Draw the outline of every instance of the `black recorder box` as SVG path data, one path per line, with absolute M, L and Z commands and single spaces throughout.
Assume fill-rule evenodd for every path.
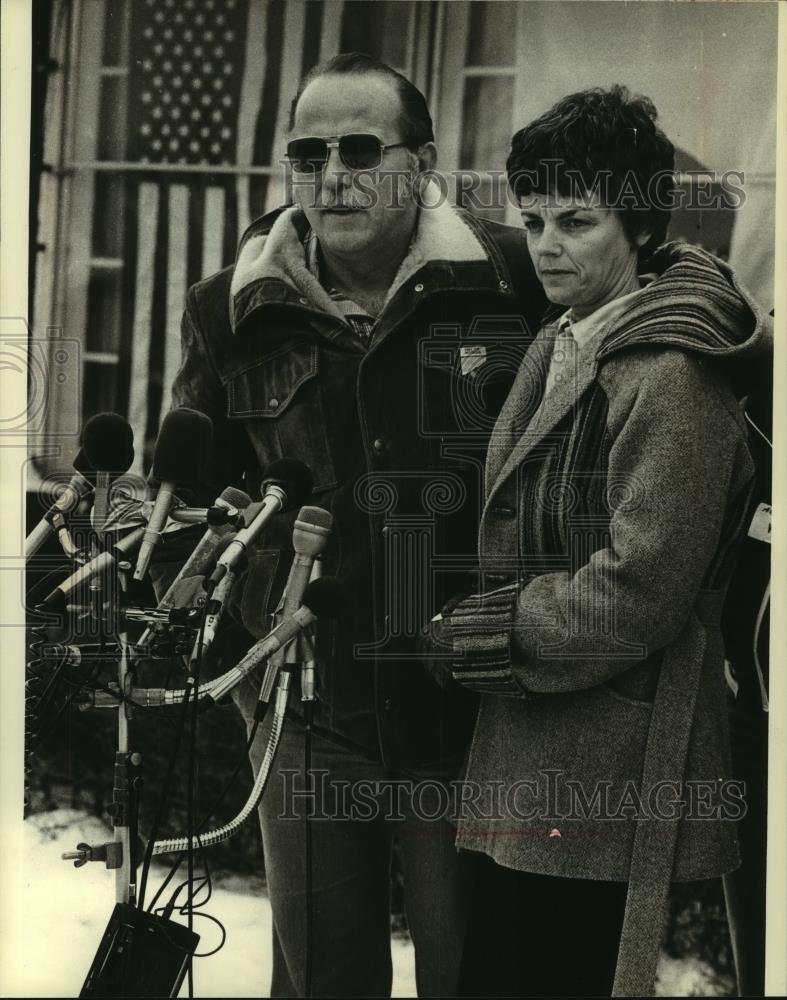
M 181 924 L 140 910 L 128 904 L 117 903 L 114 909 L 79 997 L 176 997 L 186 973 L 189 959 L 196 951 L 200 936 Z

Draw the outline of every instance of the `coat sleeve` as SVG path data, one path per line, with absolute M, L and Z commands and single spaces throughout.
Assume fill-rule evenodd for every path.
M 233 427 L 227 416 L 226 397 L 209 344 L 209 337 L 216 338 L 228 332 L 228 322 L 226 331 L 211 328 L 219 325 L 203 322 L 199 293 L 210 296 L 211 302 L 218 298 L 219 289 L 213 287 L 209 290 L 194 285 L 188 292 L 186 306 L 181 325 L 181 364 L 172 385 L 172 408 L 186 407 L 204 412 L 212 420 L 213 432 L 211 452 L 206 461 L 203 481 L 197 484 L 195 503 L 210 505 L 227 486 L 243 487 L 245 432 L 241 426 Z M 163 536 L 151 567 L 151 578 L 159 598 L 175 576 L 204 531 L 204 527 L 196 526 L 191 529 Z M 227 310 L 226 297 L 221 295 L 225 314 Z M 214 311 L 220 316 L 221 302 Z
M 573 691 L 601 684 L 631 668 L 676 639 L 690 616 L 699 590 L 708 587 L 709 570 L 721 545 L 731 543 L 726 536 L 745 497 L 753 469 L 733 401 L 709 366 L 683 352 L 672 350 L 649 354 L 639 363 L 640 375 L 629 392 L 617 391 L 611 381 L 608 426 L 612 439 L 607 476 L 610 523 L 602 544 L 588 546 L 592 554 L 573 572 L 552 572 L 462 602 L 451 615 L 454 648 L 462 658 L 455 663 L 454 677 L 476 690 L 517 695 Z M 588 538 L 579 533 L 577 543 L 587 545 Z

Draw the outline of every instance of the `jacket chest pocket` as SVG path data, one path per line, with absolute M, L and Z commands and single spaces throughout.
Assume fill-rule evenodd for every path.
M 228 415 L 230 419 L 245 421 L 254 448 L 263 467 L 279 457 L 303 461 L 312 471 L 315 492 L 331 489 L 338 485 L 331 455 L 319 376 L 319 346 L 315 343 L 288 347 L 263 358 L 240 366 L 226 375 L 224 380 L 227 396 Z

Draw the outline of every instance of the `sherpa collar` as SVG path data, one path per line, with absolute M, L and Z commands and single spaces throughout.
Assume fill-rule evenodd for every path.
M 267 233 L 252 233 L 242 242 L 231 283 L 231 319 L 234 330 L 249 311 L 249 303 L 260 304 L 260 298 L 247 294 L 267 281 L 280 282 L 293 290 L 304 303 L 343 322 L 344 318 L 329 295 L 309 270 L 298 224 L 303 222 L 303 212 L 296 206 L 290 206 L 280 213 Z M 432 180 L 425 189 L 423 198 L 424 206 L 419 213 L 415 236 L 385 299 L 384 309 L 404 283 L 423 267 L 434 261 L 452 263 L 482 262 L 490 260 L 486 249 L 467 221 L 445 201 L 438 185 Z

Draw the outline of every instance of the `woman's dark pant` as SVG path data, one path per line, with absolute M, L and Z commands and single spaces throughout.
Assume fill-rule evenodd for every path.
M 499 866 L 488 857 L 480 855 L 460 982 L 460 996 L 508 997 L 537 996 L 611 996 L 627 890 L 627 883 L 562 878 L 521 872 Z

